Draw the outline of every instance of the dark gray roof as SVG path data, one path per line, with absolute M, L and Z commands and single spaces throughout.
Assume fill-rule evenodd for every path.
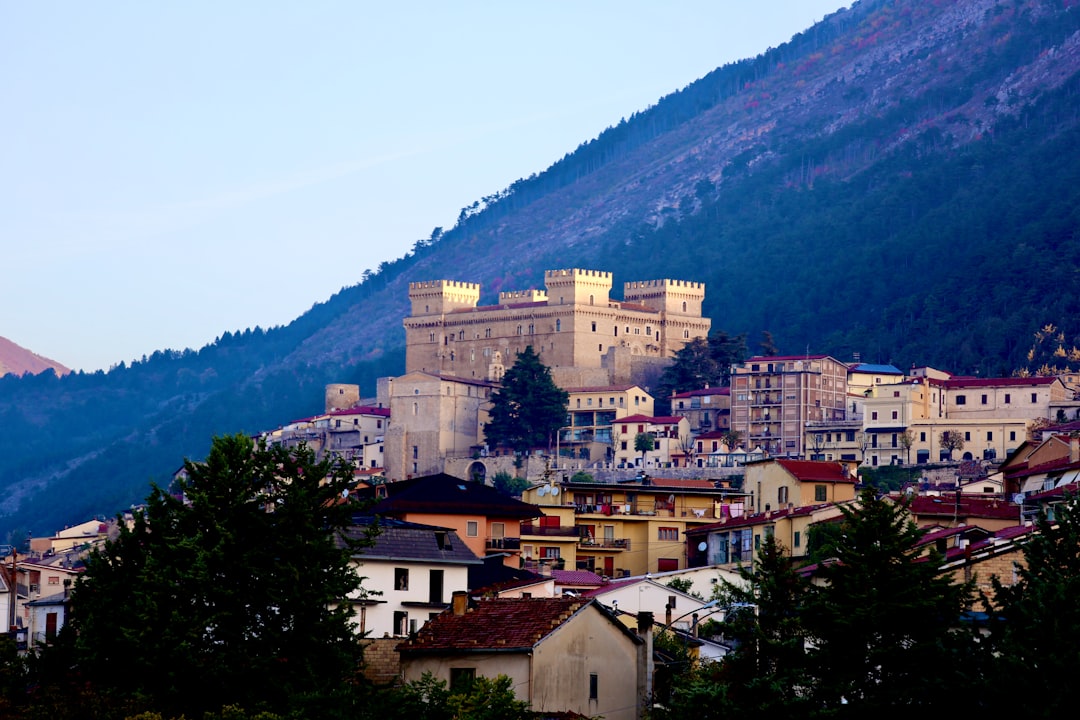
M 374 538 L 374 546 L 362 548 L 358 554 L 366 559 L 375 560 L 415 561 L 430 563 L 479 565 L 483 561 L 473 553 L 453 530 L 386 518 L 379 518 L 380 533 Z M 351 537 L 361 537 L 372 522 L 358 517 L 357 522 L 349 531 Z

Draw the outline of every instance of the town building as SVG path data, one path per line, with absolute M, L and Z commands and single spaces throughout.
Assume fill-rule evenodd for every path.
M 684 535 L 688 528 L 710 523 L 721 517 L 742 514 L 744 494 L 715 480 L 655 478 L 644 475 L 634 482 L 611 484 L 565 481 L 560 484 L 540 484 L 525 491 L 523 499 L 538 506 L 544 515 L 537 521 L 521 525 L 522 555 L 528 568 L 544 564 L 593 571 L 609 578 L 625 577 L 687 568 Z
M 617 385 L 615 386 L 572 388 L 567 389 L 568 397 L 567 425 L 559 430 L 556 452 L 557 458 L 556 469 L 560 469 L 563 458 L 592 462 L 601 461 L 611 464 L 615 456 L 615 434 L 613 430 L 617 420 L 633 415 L 652 415 L 654 404 L 653 397 L 638 385 Z
M 654 417 L 640 414 L 623 417 L 613 425 L 614 464 L 618 467 L 635 467 L 645 469 L 672 467 L 673 458 L 684 457 L 693 446 L 693 440 L 688 419 L 680 416 L 670 416 Z M 637 438 L 643 434 L 651 439 L 652 449 L 642 452 L 637 449 Z
M 453 610 L 434 618 L 413 637 L 398 645 L 404 682 L 420 680 L 426 672 L 449 685 L 451 692 L 465 687 L 477 677 L 509 676 L 516 698 L 528 702 L 534 713 L 574 713 L 586 717 L 602 717 L 612 720 L 639 720 L 649 693 L 648 681 L 651 676 L 651 616 L 640 636 L 623 625 L 597 601 L 580 598 L 485 599 L 468 605 L 466 596 L 455 594 Z
M 415 632 L 433 617 L 450 607 L 450 597 L 453 592 L 468 590 L 469 567 L 483 563 L 452 529 L 407 522 L 390 518 L 362 518 L 349 529 L 349 536 L 355 539 L 369 538 L 371 543 L 353 557 L 352 564 L 357 574 L 363 578 L 362 590 L 350 598 L 354 609 L 354 620 L 358 632 L 367 637 L 404 636 Z M 377 528 L 377 534 L 371 534 L 372 528 Z
M 806 557 L 809 548 L 808 535 L 811 526 L 817 523 L 836 520 L 843 514 L 836 503 L 821 504 L 772 510 L 723 519 L 719 522 L 689 529 L 686 534 L 688 549 L 688 562 L 690 567 L 716 567 L 727 569 L 752 565 L 763 542 L 770 537 L 776 537 L 788 556 L 794 558 Z
M 691 431 L 695 436 L 710 432 L 722 432 L 730 429 L 730 387 L 706 387 L 704 388 L 676 394 L 671 397 L 671 415 L 686 417 L 689 421 Z
M 753 357 L 744 362 L 733 365 L 731 379 L 731 427 L 740 433 L 747 447 L 761 446 L 765 452 L 775 457 L 803 458 L 805 451 L 805 431 L 808 422 L 847 420 L 847 366 L 828 355 Z
M 439 474 L 379 485 L 362 491 L 360 497 L 373 497 L 378 500 L 371 509 L 372 514 L 421 524 L 452 529 L 475 555 L 482 558 L 494 554 L 503 556 L 505 564 L 515 568 L 520 565 L 521 546 L 520 531 L 521 522 L 530 521 L 542 515 L 542 510 L 537 506 L 505 496 L 492 487 L 479 482 L 466 481 L 446 474 Z
M 855 463 L 811 461 L 773 458 L 747 464 L 743 489 L 750 493 L 752 512 L 759 513 L 829 503 L 840 503 L 855 499 L 855 486 L 858 480 Z

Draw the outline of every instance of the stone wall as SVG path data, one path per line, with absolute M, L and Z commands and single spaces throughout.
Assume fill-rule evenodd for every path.
M 365 639 L 361 641 L 363 648 L 363 675 L 372 682 L 381 685 L 396 683 L 400 682 L 401 672 L 400 657 L 395 648 L 404 639 L 400 638 L 378 638 L 374 639 Z

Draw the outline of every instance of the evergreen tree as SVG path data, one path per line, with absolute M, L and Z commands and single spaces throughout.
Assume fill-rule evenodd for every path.
M 325 703 L 347 686 L 361 659 L 348 605 L 341 601 L 358 588 L 361 580 L 349 565 L 357 544 L 344 535 L 354 509 L 339 500 L 352 479 L 351 467 L 316 461 L 312 450 L 256 446 L 249 438 L 239 435 L 215 438 L 205 463 L 185 462 L 187 478 L 179 482 L 175 496 L 155 487 L 144 509 L 136 510 L 130 528 L 122 523 L 119 535 L 90 557 L 86 571 L 74 588 L 72 625 L 77 632 L 76 664 L 95 685 L 122 698 L 136 698 L 155 710 L 192 717 L 230 705 L 324 717 L 330 712 Z
M 813 697 L 820 708 L 837 709 L 843 705 L 857 716 L 873 710 L 902 706 L 943 707 L 970 678 L 962 677 L 973 647 L 969 632 L 958 628 L 971 596 L 969 585 L 959 585 L 940 573 L 942 557 L 935 552 L 924 558 L 915 544 L 923 534 L 910 518 L 905 504 L 879 498 L 871 487 L 860 493 L 857 508 L 841 508 L 845 516 L 842 530 L 831 550 L 834 561 L 823 564 L 818 572 L 825 584 L 809 595 L 804 616 L 813 646 L 808 659 L 817 674 Z
M 549 448 L 554 435 L 566 423 L 568 394 L 554 384 L 549 371 L 530 345 L 518 356 L 515 363 L 503 376 L 501 388 L 492 395 L 491 420 L 483 426 L 486 438 L 491 445 L 508 447 L 522 453 L 535 448 Z
M 1037 520 L 1036 531 L 1024 547 L 1023 562 L 1016 564 L 1017 581 L 1010 586 L 1003 585 L 996 577 L 992 578 L 997 612 L 991 617 L 993 662 L 986 691 L 994 707 L 1033 717 L 1061 717 L 1067 715 L 1077 699 L 1075 674 L 1080 660 L 1080 624 L 1076 620 L 1076 600 L 1080 595 L 1080 499 L 1073 494 L 1054 507 L 1052 520 L 1044 512 Z
M 732 364 L 745 360 L 747 353 L 746 336 L 742 335 L 730 336 L 725 331 L 718 331 L 705 339 L 696 337 L 676 352 L 672 364 L 665 369 L 658 384 L 657 401 L 664 402 L 674 393 L 686 392 L 707 387 L 720 387 L 729 385 Z
M 733 713 L 747 713 L 754 717 L 798 717 L 809 709 L 806 691 L 810 669 L 807 663 L 806 634 L 802 618 L 802 608 L 807 598 L 808 582 L 796 572 L 790 555 L 780 541 L 770 534 L 763 542 L 752 567 L 740 567 L 743 583 L 736 585 L 725 582 L 721 593 L 731 609 L 725 620 L 725 635 L 736 641 L 736 650 L 724 658 L 724 677 L 728 687 L 726 694 Z

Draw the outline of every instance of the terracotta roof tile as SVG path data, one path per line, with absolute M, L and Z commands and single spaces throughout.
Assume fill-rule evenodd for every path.
M 518 649 L 525 650 L 532 648 L 571 617 L 593 601 L 580 598 L 501 598 L 481 600 L 460 616 L 448 611 L 437 616 L 424 625 L 415 637 L 396 646 L 401 654 L 454 651 L 465 652 Z
M 856 478 L 846 473 L 844 466 L 838 462 L 811 461 L 797 460 L 777 459 L 776 462 L 800 481 L 856 483 Z

